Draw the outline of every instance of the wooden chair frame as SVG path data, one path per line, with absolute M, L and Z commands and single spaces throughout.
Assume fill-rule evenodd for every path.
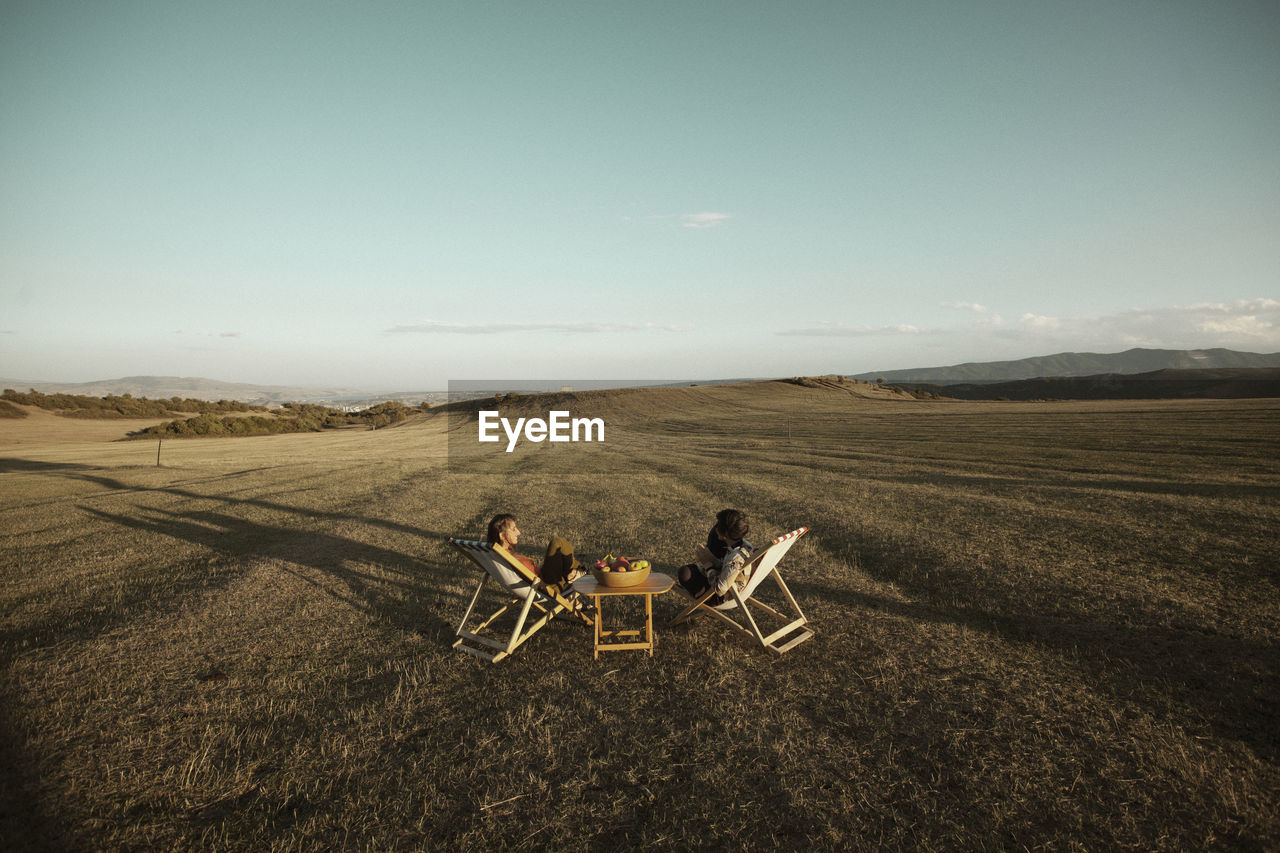
M 578 594 L 552 590 L 524 564 L 515 558 L 501 545 L 450 537 L 447 542 L 484 570 L 465 613 L 457 628 L 453 647 L 494 663 L 508 656 L 557 615 L 567 613 L 589 625 L 595 624 L 584 612 L 585 604 L 579 600 Z M 466 628 L 486 583 L 491 579 L 511 597 L 471 631 Z M 510 635 L 503 641 L 479 633 L 514 607 L 520 608 Z M 535 607 L 538 611 L 536 620 L 527 622 Z
M 710 604 L 708 600 L 716 594 L 713 586 L 694 599 L 678 583 L 674 588 L 692 603 L 669 622 L 672 626 L 688 620 L 701 612 L 715 617 L 779 656 L 814 636 L 813 630 L 807 627 L 808 622 L 777 568 L 778 563 L 799 537 L 809 531 L 810 527 L 801 527 L 775 539 L 764 549 L 755 555 L 744 570 L 747 580 L 741 589 L 732 584 L 723 602 L 717 605 Z M 795 615 L 780 612 L 755 597 L 756 591 L 765 578 L 772 576 Z M 748 604 L 766 612 L 786 624 L 765 636 Z M 732 618 L 727 614 L 735 610 L 742 614 L 742 622 Z

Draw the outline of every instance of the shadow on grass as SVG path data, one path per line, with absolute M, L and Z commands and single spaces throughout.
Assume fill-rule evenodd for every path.
M 1280 724 L 1274 699 L 1280 692 L 1275 646 L 1227 636 L 1158 626 L 1127 626 L 1099 620 L 1070 619 L 1034 614 L 1007 615 L 977 608 L 903 602 L 799 579 L 790 584 L 798 597 L 839 602 L 853 608 L 874 609 L 908 620 L 961 626 L 1011 642 L 1028 643 L 1074 658 L 1093 674 L 1096 683 L 1118 698 L 1139 703 L 1157 716 L 1171 718 L 1180 725 L 1206 724 L 1220 737 L 1241 741 L 1266 761 L 1280 757 Z
M 0 767 L 5 768 L 0 773 L 0 836 L 7 851 L 50 851 L 66 849 L 59 839 L 59 830 L 39 794 L 35 792 L 38 782 L 31 762 L 25 759 L 20 728 L 10 716 L 10 709 L 18 707 L 18 699 L 4 695 L 8 690 L 0 693 Z
M 181 539 L 234 558 L 268 557 L 280 559 L 315 570 L 340 582 L 347 594 L 323 586 L 296 572 L 292 573 L 348 605 L 406 631 L 420 631 L 426 626 L 432 633 L 450 629 L 447 621 L 424 609 L 421 602 L 440 595 L 439 587 L 421 578 L 423 561 L 385 548 L 321 531 L 261 524 L 224 513 L 205 511 L 183 513 L 154 509 L 146 510 L 148 517 L 115 514 L 87 507 L 86 511 L 100 519 L 147 533 Z M 360 565 L 375 565 L 387 570 L 390 576 L 381 576 L 362 569 Z M 242 573 L 224 573 L 223 586 Z
M 1096 477 L 1065 477 L 1060 469 L 1046 469 L 1047 475 L 1044 479 L 954 474 L 933 470 L 918 474 L 902 474 L 871 473 L 863 475 L 869 480 L 933 487 L 949 486 L 980 491 L 992 491 L 1026 489 L 1039 489 L 1061 491 L 1075 490 L 1110 493 L 1131 493 L 1180 497 L 1231 498 L 1248 497 L 1280 499 L 1280 487 L 1239 483 L 1220 484 L 1197 482 L 1174 482 L 1163 480 L 1120 479 L 1101 474 Z
M 161 489 L 202 503 L 221 502 L 214 510 L 177 511 L 139 506 L 113 512 L 90 506 L 78 507 L 90 517 L 113 527 L 190 543 L 208 551 L 194 560 L 163 565 L 131 564 L 108 596 L 72 613 L 41 614 L 41 620 L 0 636 L 0 676 L 15 656 L 66 642 L 85 642 L 121 626 L 179 611 L 205 593 L 225 589 L 247 574 L 257 560 L 274 560 L 276 567 L 382 625 L 408 632 L 452 638 L 453 625 L 447 620 L 465 608 L 465 597 L 456 591 L 465 568 L 443 544 L 444 536 L 433 531 L 412 529 L 423 541 L 424 556 L 415 556 L 326 531 L 317 525 L 286 518 L 283 524 L 266 524 L 236 516 L 233 504 L 294 510 L 267 502 L 197 494 L 178 489 Z M 7 768 L 0 779 L 0 836 L 18 842 L 4 849 L 67 849 L 57 833 L 69 831 L 43 812 L 39 785 L 32 782 L 38 770 L 36 755 L 4 709 L 20 707 L 16 700 L 0 708 L 0 764 Z M 201 825 L 219 826 L 233 805 L 237 810 L 251 797 L 245 796 L 201 810 L 189 819 Z M 397 689 L 399 675 L 392 671 L 359 688 L 382 695 Z M 306 814 L 297 798 L 289 800 L 289 814 Z M 354 516 L 324 513 L 323 517 L 359 521 Z M 113 480 L 85 476 L 110 487 Z
M 234 498 L 222 495 L 204 493 L 177 485 L 153 486 L 130 484 L 102 473 L 108 468 L 78 463 L 61 463 L 6 457 L 0 459 L 0 473 L 18 473 L 47 474 L 65 477 L 95 484 L 113 493 L 155 493 L 195 500 L 205 500 L 295 514 L 314 521 L 340 521 L 355 522 L 420 537 L 442 539 L 454 534 L 444 534 L 389 520 L 336 511 L 310 509 L 258 498 Z M 207 482 L 218 482 L 269 469 L 268 466 L 210 476 Z M 124 466 L 137 469 L 150 469 L 150 466 Z
M 109 489 L 130 492 L 155 492 L 193 500 L 215 501 L 238 506 L 247 506 L 274 511 L 290 513 L 318 522 L 348 521 L 383 528 L 396 532 L 429 538 L 443 538 L 444 534 L 384 519 L 352 514 L 347 512 L 309 509 L 257 498 L 234 498 L 222 495 L 208 494 L 174 486 L 147 487 L 130 485 L 108 477 L 83 474 L 72 474 L 75 478 L 95 483 Z M 212 480 L 219 481 L 264 469 L 251 470 L 218 475 Z
M 155 566 L 133 576 L 119 578 L 110 600 L 96 600 L 74 612 L 49 613 L 33 623 L 0 632 L 0 667 L 5 667 L 18 654 L 72 640 L 86 641 L 143 616 L 152 617 L 178 610 L 199 593 L 224 589 L 244 575 L 252 558 L 276 558 L 312 569 L 339 581 L 346 594 L 295 571 L 291 573 L 346 604 L 405 631 L 452 636 L 452 626 L 429 608 L 433 605 L 461 611 L 465 604 L 459 594 L 447 591 L 461 568 L 443 558 L 417 557 L 318 530 L 258 524 L 226 513 L 208 512 L 182 513 L 153 509 L 144 510 L 146 515 L 120 514 L 82 506 L 89 515 L 117 526 L 191 542 L 230 560 L 211 570 L 209 561 L 202 559 L 164 572 Z M 384 574 L 374 574 L 359 567 L 363 564 L 380 566 Z M 441 543 L 445 536 L 424 530 L 422 535 Z
M 348 604 L 408 630 L 442 631 L 450 625 L 414 603 L 430 597 L 440 598 L 439 585 L 420 579 L 424 574 L 441 579 L 457 573 L 458 566 L 406 554 L 307 527 L 263 525 L 230 515 L 213 512 L 182 513 L 156 509 L 141 510 L 148 515 L 112 513 L 82 504 L 81 510 L 112 524 L 189 541 L 222 556 L 241 559 L 271 555 L 333 576 L 347 588 L 348 596 L 326 587 L 326 591 Z M 174 609 L 194 591 L 224 588 L 243 575 L 243 570 L 221 565 L 215 574 L 195 567 L 159 578 L 152 572 L 137 578 L 108 608 L 104 606 L 15 631 L 6 631 L 0 638 L 0 665 L 10 659 L 21 642 L 24 648 L 38 647 L 69 639 L 88 639 L 134 618 L 141 609 L 151 613 Z M 252 508 L 297 516 L 306 524 L 355 523 L 420 538 L 426 543 L 443 543 L 449 534 L 351 512 L 312 509 L 264 499 L 204 493 L 190 488 L 193 483 L 153 486 L 133 484 L 110 476 L 102 466 L 8 458 L 0 458 L 0 473 L 46 474 L 92 483 L 115 495 L 156 493 L 193 501 L 220 503 L 230 508 Z M 376 577 L 354 567 L 361 563 L 376 564 L 390 571 L 395 578 Z M 210 476 L 209 482 L 222 482 L 260 469 Z M 388 586 L 403 593 L 404 604 L 380 591 Z M 295 572 L 296 576 L 314 585 L 314 581 Z M 89 501 L 103 495 L 86 495 Z
M 0 457 L 0 474 L 7 473 L 50 473 L 59 474 L 72 471 L 102 470 L 99 466 L 95 466 L 79 463 L 60 463 L 30 460 L 12 457 Z

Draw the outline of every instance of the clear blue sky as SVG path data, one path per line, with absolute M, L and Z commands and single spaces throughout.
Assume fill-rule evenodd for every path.
M 382 390 L 441 389 L 449 378 L 732 377 L 854 372 L 1139 346 L 1280 351 L 1280 7 L 1272 0 L 1018 2 L 268 2 L 33 2 L 0 2 L 0 376 L 57 382 L 169 373 L 257 383 L 337 384 Z

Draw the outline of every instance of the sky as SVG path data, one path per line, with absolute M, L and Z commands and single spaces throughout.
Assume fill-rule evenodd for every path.
M 253 383 L 433 391 L 453 379 L 759 377 L 858 372 L 1143 347 L 1280 352 L 1280 7 L 1272 0 L 1010 2 L 608 2 L 81 2 L 0 0 L 0 377 L 75 382 L 135 375 L 184 375 Z

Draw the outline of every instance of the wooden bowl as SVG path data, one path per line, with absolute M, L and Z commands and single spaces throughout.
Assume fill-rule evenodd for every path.
M 606 572 L 592 566 L 591 573 L 602 586 L 614 588 L 631 586 L 641 583 L 649 576 L 651 569 L 647 567 L 637 570 L 629 570 L 625 572 L 610 571 Z

